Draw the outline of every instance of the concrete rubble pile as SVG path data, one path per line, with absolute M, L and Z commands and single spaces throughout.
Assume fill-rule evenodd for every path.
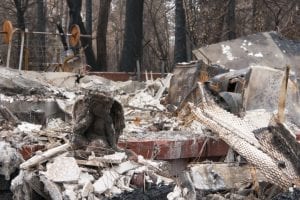
M 300 105 L 298 68 L 293 64 L 299 57 L 298 44 L 279 40 L 275 33 L 265 33 L 209 46 L 194 51 L 198 61 L 178 64 L 172 74 L 155 80 L 148 78 L 142 82 L 134 81 L 116 82 L 94 75 L 79 76 L 72 73 L 27 72 L 4 68 L 0 69 L 0 199 L 88 199 L 166 199 L 170 200 L 189 199 L 300 199 Z M 274 66 L 271 59 L 266 58 L 269 50 L 257 44 L 265 36 L 280 58 L 285 56 L 282 52 L 287 52 L 285 62 L 292 67 Z M 245 51 L 244 55 L 239 51 L 230 51 L 239 47 Z M 289 46 L 293 45 L 293 51 L 290 55 Z

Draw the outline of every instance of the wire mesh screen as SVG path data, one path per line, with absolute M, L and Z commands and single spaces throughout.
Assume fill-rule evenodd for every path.
M 73 51 L 74 52 L 79 52 L 69 49 L 65 51 L 61 41 L 59 35 L 55 34 L 48 34 L 46 35 L 42 34 L 26 33 L 24 43 L 24 49 L 22 61 L 22 70 L 49 71 L 59 71 L 64 62 L 76 56 L 81 57 L 81 55 L 74 55 Z M 21 45 L 21 34 L 22 33 L 18 32 L 13 35 L 11 53 L 9 65 L 10 68 L 18 68 L 19 64 Z M 9 45 L 4 43 L 2 39 L 0 43 L 0 48 L 1 58 L 5 67 L 7 61 L 7 57 L 8 49 Z

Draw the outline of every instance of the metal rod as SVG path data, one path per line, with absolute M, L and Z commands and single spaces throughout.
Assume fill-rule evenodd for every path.
M 9 68 L 10 64 L 10 58 L 11 54 L 12 42 L 13 35 L 17 29 L 15 29 L 12 31 L 11 40 L 9 42 L 8 50 L 6 63 L 6 67 Z
M 19 67 L 19 72 L 21 70 L 22 66 L 23 55 L 24 45 L 25 35 L 24 31 L 22 31 L 21 36 L 22 37 L 21 40 L 21 47 L 20 52 Z
M 140 64 L 139 60 L 136 61 L 137 73 L 137 80 L 140 81 L 141 81 L 141 71 Z
M 26 42 L 25 51 L 25 56 L 24 60 L 25 70 L 28 71 L 29 69 L 29 47 L 28 49 L 29 45 L 29 39 L 28 35 L 25 35 Z
M 9 41 L 8 51 L 7 55 L 6 66 L 8 68 L 10 64 L 10 58 L 12 45 L 12 41 Z
M 32 31 L 28 31 L 30 32 L 25 32 L 31 34 L 35 34 L 50 35 L 61 35 L 61 33 L 56 33 L 48 32 L 44 32 Z M 92 38 L 92 35 L 84 35 L 80 34 L 80 37 L 83 37 Z M 71 36 L 73 35 L 69 33 L 68 33 L 64 35 Z

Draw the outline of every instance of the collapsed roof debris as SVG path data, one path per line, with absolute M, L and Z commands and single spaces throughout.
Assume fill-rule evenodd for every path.
M 202 47 L 193 51 L 198 60 L 202 60 L 206 63 L 213 63 L 222 65 L 229 69 L 243 69 L 253 65 L 268 66 L 273 68 L 282 69 L 287 65 L 292 66 L 293 71 L 299 75 L 300 71 L 298 65 L 300 61 L 300 41 L 292 41 L 282 37 L 275 32 L 265 32 L 263 33 L 259 33 L 238 38 L 234 40 L 226 41 Z
M 221 65 L 206 63 L 201 60 L 189 63 L 181 63 L 174 69 L 174 73 L 160 79 L 148 79 L 144 82 L 127 81 L 123 82 L 116 82 L 94 75 L 85 75 L 78 84 L 76 74 L 64 73 L 19 72 L 11 69 L 0 68 L 0 125 L 0 154 L 0 199 L 85 199 L 213 199 L 280 199 L 286 197 L 293 199 L 299 198 L 300 176 L 300 145 L 299 140 L 300 124 L 298 75 L 292 73 L 298 70 L 292 65 L 291 72 L 277 69 L 270 65 L 267 50 L 256 50 L 261 47 L 250 37 L 215 45 L 221 48 L 219 53 L 226 57 L 227 61 L 219 60 Z M 247 56 L 260 61 L 265 60 L 263 65 L 250 66 L 251 61 L 234 65 L 233 61 L 245 59 L 236 54 L 236 41 L 239 48 L 248 51 Z M 274 33 L 251 36 L 258 40 L 267 37 L 273 47 L 281 42 Z M 206 58 L 214 61 L 215 54 L 208 53 L 211 47 L 207 47 Z M 290 60 L 297 59 L 298 53 L 287 53 Z M 288 47 L 291 43 L 286 41 L 285 51 L 289 52 Z

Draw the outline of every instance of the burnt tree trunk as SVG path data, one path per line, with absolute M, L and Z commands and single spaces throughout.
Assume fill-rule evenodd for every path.
M 25 17 L 24 15 L 28 6 L 28 0 L 14 0 L 15 7 L 17 12 L 16 11 L 17 19 L 17 27 L 23 31 L 25 31 Z M 21 32 L 18 32 L 17 36 L 18 38 L 18 48 L 19 46 L 18 52 L 21 48 Z M 19 54 L 18 60 L 20 60 L 20 56 Z
M 228 38 L 229 40 L 237 38 L 236 37 L 236 29 L 235 14 L 235 10 L 236 4 L 235 0 L 229 0 L 228 7 L 227 25 L 228 27 Z
M 92 34 L 92 7 L 93 5 L 92 0 L 86 0 L 86 23 L 85 23 L 87 34 Z
M 92 12 L 93 14 L 92 9 L 93 5 L 92 0 L 86 0 L 86 5 L 85 10 L 86 8 L 85 12 L 86 10 L 86 20 L 85 25 L 87 33 L 87 34 L 92 35 Z M 92 40 L 89 40 L 89 41 L 88 45 L 91 46 L 92 46 Z
M 87 32 L 83 23 L 81 15 L 82 0 L 67 0 L 68 8 L 69 6 L 70 25 L 77 24 L 80 28 L 81 34 L 85 35 Z M 96 64 L 95 56 L 91 44 L 91 38 L 83 37 L 81 37 L 81 43 L 84 49 L 85 54 L 87 63 L 89 65 L 94 69 L 92 70 L 99 70 Z
M 57 25 L 57 28 L 59 32 L 61 41 L 63 45 L 65 51 L 67 51 L 69 48 L 67 42 L 66 36 L 64 32 L 61 24 L 59 23 L 55 24 Z
M 107 36 L 107 30 L 108 20 L 110 9 L 111 0 L 102 0 L 100 3 L 99 13 L 98 18 L 97 37 L 97 65 L 99 66 L 99 70 L 102 71 L 107 71 L 107 47 L 106 43 L 107 39 L 106 34 Z
M 46 32 L 46 12 L 44 0 L 36 0 L 37 8 L 36 6 L 37 12 L 37 31 L 42 32 Z M 41 34 L 38 34 L 36 37 L 38 45 L 38 51 L 40 52 L 38 58 L 38 64 L 40 68 L 41 71 L 42 69 L 42 67 L 45 62 L 46 51 L 45 46 L 46 41 L 45 35 Z
M 122 71 L 131 72 L 136 71 L 137 63 L 138 60 L 141 64 L 142 59 L 142 55 L 143 47 L 142 43 L 143 37 L 143 8 L 144 0 L 127 0 L 126 3 L 126 10 L 125 29 L 124 42 L 121 59 L 120 66 L 120 70 Z
M 18 28 L 22 29 L 20 30 L 25 30 L 25 20 L 24 15 L 28 5 L 28 0 L 14 0 L 14 2 L 17 12 L 17 24 Z
M 175 38 L 174 57 L 174 62 L 177 63 L 181 62 L 185 62 L 187 61 L 186 32 L 186 25 L 185 12 L 183 4 L 183 0 L 175 0 Z

